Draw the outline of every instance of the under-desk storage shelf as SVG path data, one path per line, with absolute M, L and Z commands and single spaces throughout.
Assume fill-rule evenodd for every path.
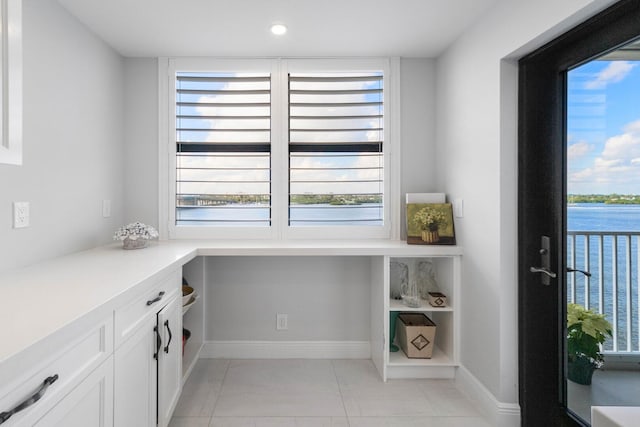
M 461 251 L 459 247 L 426 248 L 416 247 L 415 253 L 399 256 L 385 256 L 372 260 L 372 336 L 371 342 L 372 359 L 384 380 L 391 378 L 453 378 L 459 363 L 460 341 L 460 319 Z M 390 351 L 390 340 L 396 336 L 390 325 L 391 316 L 402 312 L 413 313 L 423 313 L 436 324 L 435 342 L 431 358 L 408 358 L 401 348 L 396 352 Z M 399 297 L 399 274 L 403 283 L 417 280 L 422 281 L 418 286 L 421 298 L 419 307 L 408 307 Z M 425 298 L 428 292 L 440 292 L 446 296 L 446 305 L 441 307 L 432 307 Z M 379 333 L 384 339 L 376 339 Z

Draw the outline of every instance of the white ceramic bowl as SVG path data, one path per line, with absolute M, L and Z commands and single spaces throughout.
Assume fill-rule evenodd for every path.
M 191 287 L 187 285 L 183 285 L 182 288 L 183 297 L 182 298 L 182 302 L 183 306 L 187 304 L 190 300 L 193 295 L 194 291 L 195 290 Z

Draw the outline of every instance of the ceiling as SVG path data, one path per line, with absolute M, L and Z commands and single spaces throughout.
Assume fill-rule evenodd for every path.
M 377 56 L 437 57 L 470 25 L 498 0 L 57 0 L 73 15 L 124 56 L 138 57 L 169 56 Z M 284 36 L 273 36 L 268 29 L 273 22 L 285 23 L 290 31 Z

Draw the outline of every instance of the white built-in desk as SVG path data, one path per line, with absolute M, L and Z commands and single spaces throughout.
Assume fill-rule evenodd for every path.
M 372 256 L 371 355 L 383 378 L 415 376 L 430 377 L 452 377 L 459 362 L 460 264 L 462 249 L 456 246 L 430 246 L 408 245 L 403 241 L 374 240 L 358 241 L 298 241 L 282 242 L 260 241 L 180 241 L 152 241 L 147 249 L 125 251 L 116 243 L 54 259 L 24 268 L 0 274 L 0 384 L 8 384 L 15 373 L 36 365 L 42 357 L 60 346 L 73 335 L 83 333 L 86 326 L 113 315 L 115 309 L 124 306 L 144 288 L 149 286 L 198 257 L 221 256 Z M 413 311 L 423 311 L 437 317 L 442 333 L 432 360 L 408 359 L 397 353 L 391 354 L 385 349 L 389 346 L 383 342 L 389 335 L 389 312 L 404 310 L 389 299 L 389 266 L 393 260 L 428 258 L 437 263 L 449 301 L 447 309 L 434 309 L 427 305 Z

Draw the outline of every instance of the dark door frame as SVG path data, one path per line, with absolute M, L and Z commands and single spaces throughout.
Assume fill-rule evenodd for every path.
M 640 0 L 622 0 L 519 61 L 518 154 L 519 179 L 518 222 L 519 246 L 518 250 L 519 384 L 519 400 L 521 408 L 521 425 L 528 427 L 581 425 L 566 409 L 565 353 L 564 348 L 566 297 L 565 269 L 566 243 L 566 73 L 569 69 L 617 48 L 640 35 Z M 540 274 L 532 274 L 528 268 L 540 265 L 540 240 L 543 235 L 551 237 L 551 271 L 557 272 L 557 279 L 552 279 L 550 286 L 541 285 Z

